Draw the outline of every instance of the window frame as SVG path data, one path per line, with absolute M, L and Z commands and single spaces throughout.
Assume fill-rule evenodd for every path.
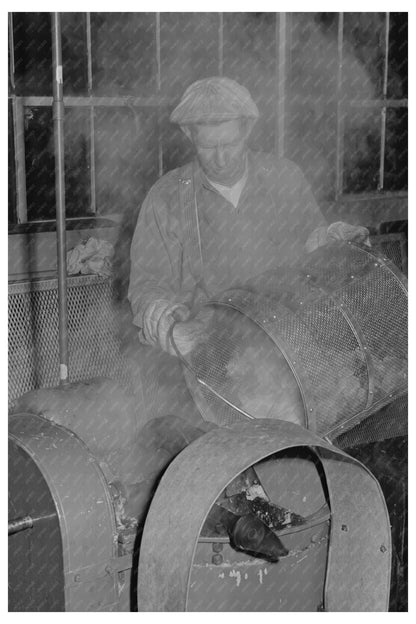
M 390 14 L 386 12 L 383 89 L 383 98 L 371 100 L 352 100 L 346 101 L 342 94 L 344 29 L 344 13 L 340 12 L 338 16 L 338 67 L 337 90 L 336 176 L 334 193 L 336 201 L 351 201 L 386 198 L 407 198 L 409 191 L 387 191 L 383 190 L 384 174 L 384 156 L 386 144 L 386 118 L 387 110 L 393 108 L 408 108 L 408 98 L 400 99 L 387 98 L 388 58 Z M 343 191 L 344 162 L 343 155 L 345 116 L 348 109 L 365 107 L 380 108 L 382 124 L 378 190 L 370 192 L 357 193 Z M 151 96 L 94 96 L 92 90 L 93 77 L 92 69 L 91 12 L 85 14 L 86 24 L 87 72 L 88 73 L 87 96 L 64 96 L 64 106 L 90 108 L 90 138 L 89 142 L 90 166 L 90 212 L 98 218 L 96 203 L 95 144 L 95 109 L 99 107 L 155 108 L 159 116 L 162 109 L 175 104 L 174 100 L 162 94 L 161 39 L 161 13 L 155 12 L 156 74 L 156 94 Z M 54 223 L 55 219 L 27 220 L 25 155 L 24 134 L 24 117 L 25 107 L 52 107 L 53 96 L 15 96 L 14 68 L 13 13 L 9 13 L 9 58 L 10 90 L 9 97 L 12 101 L 16 180 L 16 207 L 17 225 L 24 224 Z M 288 44 L 290 23 L 289 14 L 281 12 L 275 13 L 276 19 L 275 39 L 276 59 L 275 147 L 276 156 L 283 157 L 285 153 L 286 133 L 286 111 L 291 104 L 287 101 L 286 84 L 287 74 Z M 224 13 L 218 13 L 218 73 L 223 76 L 224 56 Z M 164 174 L 162 138 L 159 125 L 157 140 L 158 144 L 158 177 Z M 78 222 L 84 220 L 91 222 L 91 214 L 73 219 Z M 11 230 L 16 232 L 16 224 L 8 224 Z
M 360 100 L 353 99 L 346 101 L 342 91 L 343 75 L 344 22 L 344 12 L 338 12 L 338 32 L 337 36 L 338 50 L 337 102 L 337 123 L 335 201 L 351 201 L 386 198 L 407 198 L 408 190 L 394 191 L 384 191 L 384 163 L 386 147 L 386 124 L 387 110 L 395 108 L 408 108 L 408 98 L 387 98 L 388 76 L 388 61 L 390 22 L 390 12 L 385 12 L 384 41 L 384 60 L 382 98 Z M 358 109 L 369 108 L 380 109 L 381 115 L 380 151 L 379 164 L 379 178 L 377 187 L 374 191 L 356 192 L 345 192 L 343 188 L 344 174 L 344 136 L 346 112 L 353 108 Z

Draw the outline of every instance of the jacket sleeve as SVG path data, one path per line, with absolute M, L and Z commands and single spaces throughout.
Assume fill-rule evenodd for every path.
M 183 249 L 179 236 L 179 227 L 167 199 L 163 198 L 157 186 L 151 189 L 142 206 L 132 241 L 130 254 L 131 264 L 128 296 L 133 312 L 133 323 L 139 327 L 143 327 L 143 314 L 149 304 L 157 300 L 166 300 L 173 304 L 180 303 L 180 289 Z

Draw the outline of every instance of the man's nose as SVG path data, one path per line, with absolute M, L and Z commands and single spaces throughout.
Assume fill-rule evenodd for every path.
M 226 155 L 225 151 L 222 147 L 218 147 L 217 146 L 215 155 L 216 161 L 216 163 L 218 167 L 222 167 L 226 165 Z

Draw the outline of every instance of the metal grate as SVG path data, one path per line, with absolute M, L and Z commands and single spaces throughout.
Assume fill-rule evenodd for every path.
M 187 357 L 187 366 L 194 372 L 194 377 L 188 376 L 194 397 L 202 412 L 219 424 L 230 424 L 229 406 L 224 414 L 218 407 L 219 395 L 241 413 L 257 418 L 278 418 L 303 424 L 331 438 L 347 430 L 403 393 L 407 387 L 407 297 L 406 280 L 386 258 L 358 246 L 337 242 L 310 253 L 294 272 L 269 272 L 243 289 L 229 290 L 209 306 L 213 306 L 213 312 L 204 338 Z M 205 391 L 195 391 L 203 382 Z
M 406 393 L 367 418 L 355 427 L 338 437 L 334 442 L 338 446 L 344 449 L 397 437 L 403 437 L 408 435 L 408 398 Z
M 36 388 L 57 386 L 59 382 L 58 302 L 57 279 L 44 280 L 9 284 L 8 314 L 9 404 L 26 392 Z M 68 316 L 69 372 L 71 382 L 80 381 L 100 376 L 116 378 L 122 375 L 122 361 L 117 334 L 116 316 L 113 301 L 113 289 L 111 281 L 95 275 L 68 277 Z
M 371 236 L 371 244 L 374 250 L 382 254 L 391 260 L 398 268 L 401 271 L 406 275 L 408 271 L 407 248 L 407 238 L 405 234 L 397 232 L 398 233 L 390 233 Z

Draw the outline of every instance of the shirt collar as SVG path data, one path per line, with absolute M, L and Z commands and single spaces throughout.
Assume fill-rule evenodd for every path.
M 217 193 L 219 192 L 213 185 L 213 184 L 206 175 L 200 165 L 197 159 L 195 159 L 195 165 L 194 174 L 195 178 L 199 180 L 204 187 Z M 243 187 L 245 185 L 250 172 L 251 166 L 251 155 L 249 149 L 246 158 L 246 164 L 245 171 L 242 177 L 236 184 L 240 183 L 244 177 Z M 222 184 L 218 186 L 223 186 Z
M 236 183 L 229 187 L 221 184 L 215 183 L 207 178 L 208 182 L 221 193 L 223 190 L 226 194 L 231 193 L 237 188 L 243 189 L 246 183 L 248 175 L 248 168 L 246 163 L 246 166 L 243 175 Z

